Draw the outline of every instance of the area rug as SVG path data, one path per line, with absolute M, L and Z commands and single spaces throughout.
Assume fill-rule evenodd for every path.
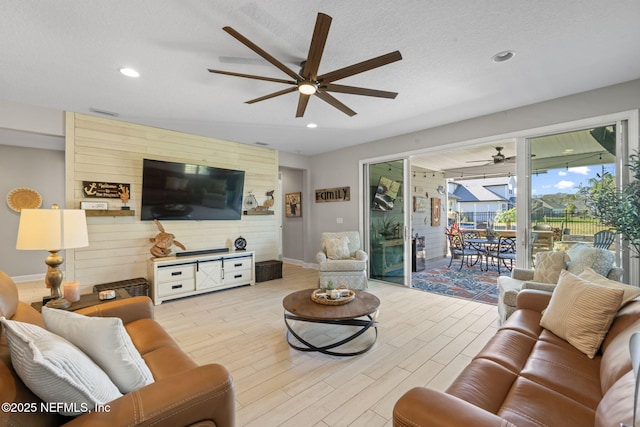
M 498 275 L 497 268 L 490 267 L 488 272 L 482 271 L 477 267 L 463 267 L 461 271 L 455 265 L 450 268 L 445 266 L 436 268 L 421 272 L 413 273 L 412 278 L 412 287 L 418 289 L 429 292 L 464 299 L 490 304 L 496 305 L 498 301 L 497 279 Z M 508 270 L 501 271 L 502 275 L 506 275 L 510 274 Z

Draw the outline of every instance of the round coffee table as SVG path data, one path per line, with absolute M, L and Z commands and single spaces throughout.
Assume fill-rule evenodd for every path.
M 296 350 L 310 352 L 315 351 L 334 356 L 355 356 L 366 352 L 372 347 L 377 338 L 377 329 L 375 322 L 380 302 L 376 296 L 363 291 L 355 291 L 355 297 L 351 302 L 341 305 L 327 305 L 316 303 L 311 300 L 311 294 L 315 289 L 306 289 L 289 294 L 283 300 L 283 306 L 285 310 L 284 319 L 287 329 L 286 339 L 289 345 Z M 356 332 L 339 341 L 324 345 L 317 346 L 302 338 L 300 334 L 294 330 L 292 321 L 297 321 L 345 326 L 354 326 L 359 327 Z M 366 332 L 372 327 L 376 334 L 372 341 L 362 349 L 355 351 L 342 352 L 332 350 L 352 341 Z M 291 342 L 290 336 L 294 337 L 301 345 Z

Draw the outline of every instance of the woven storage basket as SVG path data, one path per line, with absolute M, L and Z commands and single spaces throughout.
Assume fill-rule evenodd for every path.
M 105 290 L 109 290 L 113 289 L 124 288 L 132 296 L 149 296 L 149 283 L 146 278 L 139 277 L 141 278 L 137 278 L 119 281 L 96 285 L 95 284 L 93 288 L 93 292 L 99 292 Z
M 265 261 L 257 262 L 255 264 L 256 282 L 260 282 L 272 280 L 282 278 L 282 261 L 274 260 Z

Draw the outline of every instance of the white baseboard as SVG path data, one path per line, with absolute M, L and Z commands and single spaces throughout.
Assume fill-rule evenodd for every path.
M 41 274 L 33 274 L 33 275 L 15 276 L 10 278 L 16 283 L 20 283 L 36 281 L 40 281 L 44 282 L 45 276 L 44 272 Z
M 319 269 L 319 268 L 318 264 L 312 263 L 307 263 L 301 260 L 292 259 L 288 258 L 284 258 L 281 260 L 285 263 L 292 264 L 300 266 L 304 268 Z

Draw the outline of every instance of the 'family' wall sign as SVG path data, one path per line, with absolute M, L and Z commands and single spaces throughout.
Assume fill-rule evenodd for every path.
M 319 189 L 315 190 L 315 200 L 317 203 L 328 202 L 337 202 L 350 201 L 350 187 L 336 187 L 338 188 Z

